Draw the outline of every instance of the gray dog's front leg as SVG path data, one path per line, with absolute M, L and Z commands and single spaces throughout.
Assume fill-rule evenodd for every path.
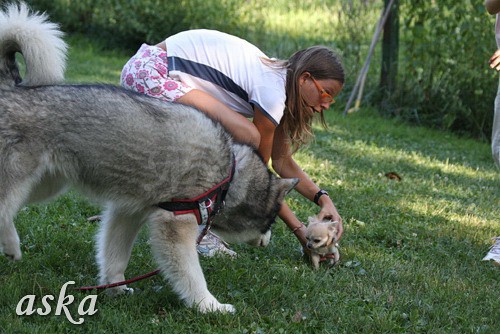
M 121 209 L 110 205 L 104 214 L 99 233 L 97 237 L 97 261 L 99 268 L 99 284 L 109 284 L 119 282 L 125 280 L 124 274 L 128 264 L 132 250 L 133 244 L 140 229 L 144 223 L 144 214 L 136 214 L 132 215 Z M 112 295 L 134 292 L 132 289 L 128 289 L 126 285 L 108 289 L 108 293 Z
M 198 308 L 202 313 L 211 312 L 234 312 L 235 310 L 233 306 L 229 304 L 221 304 L 208 290 L 196 249 L 196 241 L 198 234 L 198 228 L 196 220 L 193 215 L 185 215 L 175 216 L 170 212 L 159 209 L 158 213 L 151 223 L 151 239 L 152 249 L 158 263 L 163 274 L 173 287 L 173 289 L 188 306 Z

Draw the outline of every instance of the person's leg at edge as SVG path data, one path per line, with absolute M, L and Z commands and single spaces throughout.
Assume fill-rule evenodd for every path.
M 492 130 L 492 155 L 497 167 L 500 168 L 500 81 L 495 101 L 494 116 Z

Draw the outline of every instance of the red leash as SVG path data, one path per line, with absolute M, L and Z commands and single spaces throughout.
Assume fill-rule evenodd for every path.
M 132 283 L 148 278 L 157 274 L 161 271 L 159 269 L 152 272 L 127 280 L 110 284 L 101 285 L 95 286 L 87 286 L 76 288 L 73 290 L 83 291 L 98 290 L 110 288 L 114 287 L 128 284 Z
M 160 273 L 160 269 L 151 272 L 137 277 L 122 281 L 109 284 L 93 286 L 85 286 L 74 288 L 74 290 L 81 291 L 101 290 L 129 284 L 151 277 Z M 211 224 L 207 224 L 200 234 L 197 239 L 197 246 L 201 241 L 207 234 L 210 228 Z

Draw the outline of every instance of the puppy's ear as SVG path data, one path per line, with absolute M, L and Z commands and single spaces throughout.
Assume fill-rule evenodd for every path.
M 308 221 L 309 225 L 313 224 L 318 223 L 317 219 L 314 217 L 308 217 Z
M 337 225 L 340 223 L 337 221 L 333 221 L 329 222 L 328 226 L 328 230 L 333 232 L 336 233 L 337 233 Z

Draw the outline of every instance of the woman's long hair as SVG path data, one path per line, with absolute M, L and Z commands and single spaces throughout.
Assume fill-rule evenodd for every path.
M 286 98 L 284 115 L 281 122 L 285 132 L 288 136 L 294 152 L 303 145 L 308 143 L 312 137 L 312 121 L 314 113 L 310 109 L 302 97 L 300 91 L 299 78 L 304 72 L 308 72 L 315 78 L 319 80 L 325 80 L 330 79 L 337 80 L 343 84 L 345 80 L 344 68 L 339 56 L 335 52 L 329 48 L 324 46 L 313 46 L 306 49 L 296 52 L 287 61 L 273 60 L 266 61 L 269 65 L 273 67 L 286 69 Z M 326 127 L 323 112 L 320 114 L 322 126 Z

